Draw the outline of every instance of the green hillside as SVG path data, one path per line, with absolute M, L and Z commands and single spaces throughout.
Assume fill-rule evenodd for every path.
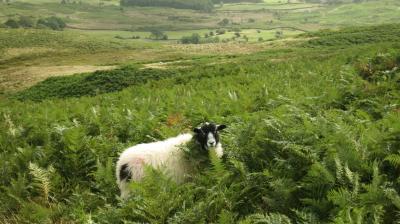
M 204 223 L 329 224 L 400 223 L 400 23 L 400 0 L 224 0 L 0 0 L 0 224 L 61 224 Z M 195 126 L 207 121 L 225 124 L 229 127 L 220 133 L 225 155 L 220 160 L 212 154 L 197 158 L 192 145 L 182 147 L 195 167 L 182 183 L 176 183 L 160 170 L 146 169 L 146 176 L 142 181 L 131 184 L 132 196 L 126 200 L 121 200 L 115 174 L 116 163 L 121 152 L 133 145 L 161 140 L 192 131 Z
M 44 88 L 55 96 L 63 93 L 56 88 L 60 83 L 50 79 L 31 88 L 30 96 L 43 97 L 41 102 L 23 101 L 8 99 L 0 100 L 0 162 L 0 201 L 0 219 L 5 223 L 261 223 L 394 223 L 399 221 L 397 214 L 400 204 L 398 173 L 399 162 L 400 104 L 400 46 L 396 35 L 399 25 L 358 28 L 316 33 L 300 44 L 234 57 L 226 63 L 215 63 L 215 59 L 205 58 L 178 73 L 174 71 L 166 77 L 131 83 L 117 74 L 128 70 L 116 70 L 109 73 L 97 73 L 84 75 L 78 85 L 93 84 L 101 89 L 103 80 L 108 74 L 117 73 L 113 77 L 126 88 L 122 91 L 105 94 L 101 91 L 87 96 L 58 99 L 46 99 L 39 90 Z M 114 175 L 114 165 L 119 153 L 127 147 L 138 143 L 167 138 L 191 130 L 193 126 L 208 120 L 227 124 L 229 128 L 221 136 L 226 154 L 225 160 L 211 159 L 203 171 L 193 174 L 188 182 L 178 185 L 157 171 L 149 170 L 144 181 L 131 187 L 135 194 L 127 201 L 120 201 Z M 374 35 L 374 41 L 332 41 L 332 38 L 359 38 L 357 32 Z M 63 85 L 73 85 L 78 76 L 61 79 Z

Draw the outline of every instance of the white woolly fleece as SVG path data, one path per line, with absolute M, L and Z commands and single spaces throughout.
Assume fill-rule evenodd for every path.
M 187 163 L 184 157 L 184 153 L 179 147 L 191 141 L 194 135 L 188 133 L 186 134 L 182 134 L 172 138 L 157 142 L 140 144 L 136 145 L 125 150 L 120 156 L 116 166 L 116 171 L 117 183 L 121 191 L 121 197 L 126 199 L 129 195 L 129 183 L 125 180 L 120 181 L 120 168 L 126 163 L 131 173 L 131 181 L 140 181 L 144 174 L 144 170 L 145 164 L 157 169 L 161 169 L 178 183 L 183 181 L 186 174 L 190 172 L 190 167 Z M 209 150 L 216 150 L 217 157 L 222 157 L 223 151 L 221 144 L 219 142 L 216 147 Z

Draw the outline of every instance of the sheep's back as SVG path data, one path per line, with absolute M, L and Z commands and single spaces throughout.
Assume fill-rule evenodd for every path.
M 125 165 L 130 169 L 132 175 L 132 179 L 137 180 L 143 178 L 143 170 L 145 165 L 149 165 L 155 168 L 159 168 L 169 174 L 175 179 L 180 182 L 187 170 L 187 165 L 183 158 L 183 152 L 179 149 L 181 145 L 185 144 L 191 140 L 193 136 L 190 134 L 183 134 L 176 137 L 165 140 L 164 141 L 140 144 L 136 145 L 125 150 L 121 155 L 117 163 L 117 180 L 120 181 L 119 174 L 121 167 Z

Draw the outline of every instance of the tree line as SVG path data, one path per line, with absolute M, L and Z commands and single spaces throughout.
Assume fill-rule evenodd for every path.
M 166 7 L 182 9 L 188 9 L 201 10 L 208 11 L 212 10 L 213 6 L 213 4 L 211 0 L 121 0 L 120 2 L 121 6 L 149 6 L 162 7 Z
M 214 8 L 214 4 L 226 3 L 249 2 L 262 2 L 262 0 L 227 0 L 223 1 L 219 0 L 120 0 L 121 7 L 122 6 L 143 6 L 166 7 L 182 9 L 190 9 L 206 11 L 210 11 Z
M 36 19 L 33 17 L 25 16 L 21 16 L 17 19 L 9 18 L 4 24 L 0 24 L 2 26 L 10 28 L 35 28 L 44 29 L 48 28 L 54 30 L 63 30 L 66 26 L 66 24 L 63 19 L 60 18 L 55 16 L 48 17 L 44 18 Z

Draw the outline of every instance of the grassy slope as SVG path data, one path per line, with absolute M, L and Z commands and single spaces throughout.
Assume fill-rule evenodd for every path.
M 240 220 L 244 223 L 253 223 L 257 220 L 287 220 L 287 216 L 297 222 L 319 222 L 349 223 L 351 218 L 365 224 L 373 220 L 390 223 L 398 219 L 394 214 L 398 205 L 397 156 L 398 136 L 400 132 L 398 72 L 386 77 L 370 82 L 363 80 L 355 70 L 359 62 L 366 63 L 366 58 L 383 53 L 398 54 L 400 47 L 397 41 L 382 38 L 383 42 L 353 44 L 325 47 L 315 42 L 311 42 L 301 47 L 266 52 L 237 57 L 234 63 L 192 67 L 187 76 L 149 81 L 117 93 L 63 100 L 50 100 L 38 103 L 7 100 L 0 102 L 0 131 L 0 161 L 1 182 L 0 199 L 0 217 L 11 223 L 77 222 L 120 223 L 124 220 L 157 223 L 198 223 L 209 222 L 230 223 Z M 229 128 L 222 138 L 228 157 L 224 169 L 218 161 L 213 161 L 214 169 L 196 176 L 190 182 L 177 186 L 156 173 L 140 185 L 135 186 L 135 196 L 129 202 L 119 202 L 116 198 L 117 191 L 113 168 L 118 155 L 125 147 L 133 144 L 166 138 L 190 129 L 206 119 L 228 124 Z M 381 33 L 391 33 L 383 27 Z M 329 36 L 320 35 L 329 41 Z
M 113 36 L 95 35 L 91 35 L 84 32 L 66 31 L 56 31 L 29 29 L 0 29 L 0 40 L 3 44 L 0 47 L 0 51 L 3 53 L 0 59 L 2 59 L 0 66 L 5 67 L 26 63 L 31 63 L 35 64 L 35 59 L 45 61 L 49 65 L 65 64 L 61 60 L 69 60 L 68 64 L 76 64 L 80 62 L 86 64 L 96 61 L 100 64 L 112 63 L 116 59 L 108 58 L 101 59 L 103 53 L 117 53 L 121 55 L 129 51 L 153 49 L 160 46 L 156 43 L 147 43 L 142 41 L 122 40 L 118 39 Z M 32 48 L 41 48 L 43 52 L 28 51 Z
M 69 29 L 61 33 L 41 30 L 14 30 L 0 29 L 0 77 L 1 83 L 0 92 L 7 92 L 22 89 L 51 76 L 70 74 L 76 71 L 76 66 L 90 66 L 83 71 L 90 71 L 99 66 L 108 65 L 116 65 L 135 63 L 151 63 L 168 60 L 189 60 L 193 57 L 212 55 L 221 55 L 253 52 L 269 48 L 270 43 L 255 44 L 259 39 L 268 40 L 275 39 L 275 31 L 283 31 L 284 37 L 291 37 L 303 32 L 284 27 L 290 27 L 308 30 L 315 30 L 323 28 L 334 28 L 356 24 L 381 24 L 397 20 L 399 3 L 392 0 L 375 1 L 358 4 L 326 5 L 316 8 L 301 10 L 293 10 L 297 7 L 310 6 L 302 3 L 287 4 L 276 1 L 267 1 L 261 4 L 246 4 L 242 5 L 226 4 L 212 13 L 197 12 L 190 10 L 182 10 L 154 8 L 126 8 L 122 11 L 115 1 L 105 1 L 103 6 L 99 6 L 97 1 L 83 1 L 83 4 L 73 4 L 61 5 L 57 2 L 44 0 L 38 1 L 25 0 L 14 2 L 10 5 L 2 4 L 0 8 L 0 21 L 4 22 L 8 18 L 15 18 L 19 15 L 28 15 L 36 18 L 54 15 L 64 18 L 70 26 L 89 30 Z M 197 46 L 180 46 L 175 44 L 181 37 L 197 33 L 203 34 L 218 27 L 218 22 L 224 18 L 228 18 L 242 29 L 241 36 L 246 35 L 251 45 L 243 44 L 238 45 L 224 44 Z M 168 41 L 154 41 L 145 39 L 150 33 L 136 30 L 148 29 L 155 24 L 159 27 L 163 28 L 172 40 Z M 265 6 L 265 10 L 224 10 L 232 7 L 256 7 L 260 5 Z M 234 35 L 233 31 L 220 36 L 220 40 L 231 39 Z M 141 39 L 136 41 L 128 38 L 139 35 Z M 235 42 L 244 42 L 245 38 L 237 38 Z M 41 76 L 36 75 L 39 70 L 43 70 Z M 116 39 L 116 35 L 126 39 Z M 135 30 L 131 32 L 125 30 Z
M 70 71 L 80 72 L 75 70 L 77 65 L 87 71 L 88 69 L 81 66 L 97 67 L 98 69 L 109 68 L 103 66 L 134 64 L 145 64 L 163 61 L 188 60 L 200 57 L 211 57 L 222 55 L 240 54 L 258 51 L 267 47 L 264 43 L 256 47 L 252 44 L 232 45 L 219 44 L 202 46 L 183 46 L 171 41 L 165 43 L 149 40 L 118 39 L 114 37 L 130 38 L 135 35 L 139 35 L 144 39 L 149 33 L 143 33 L 123 31 L 83 31 L 75 30 L 57 31 L 26 29 L 0 29 L 0 81 L 0 92 L 9 92 L 26 88 L 47 77 L 66 74 L 70 74 Z M 178 37 L 185 32 L 167 32 L 173 37 Z M 268 34 L 272 31 L 263 31 L 260 35 Z M 233 36 L 232 32 L 225 36 Z

